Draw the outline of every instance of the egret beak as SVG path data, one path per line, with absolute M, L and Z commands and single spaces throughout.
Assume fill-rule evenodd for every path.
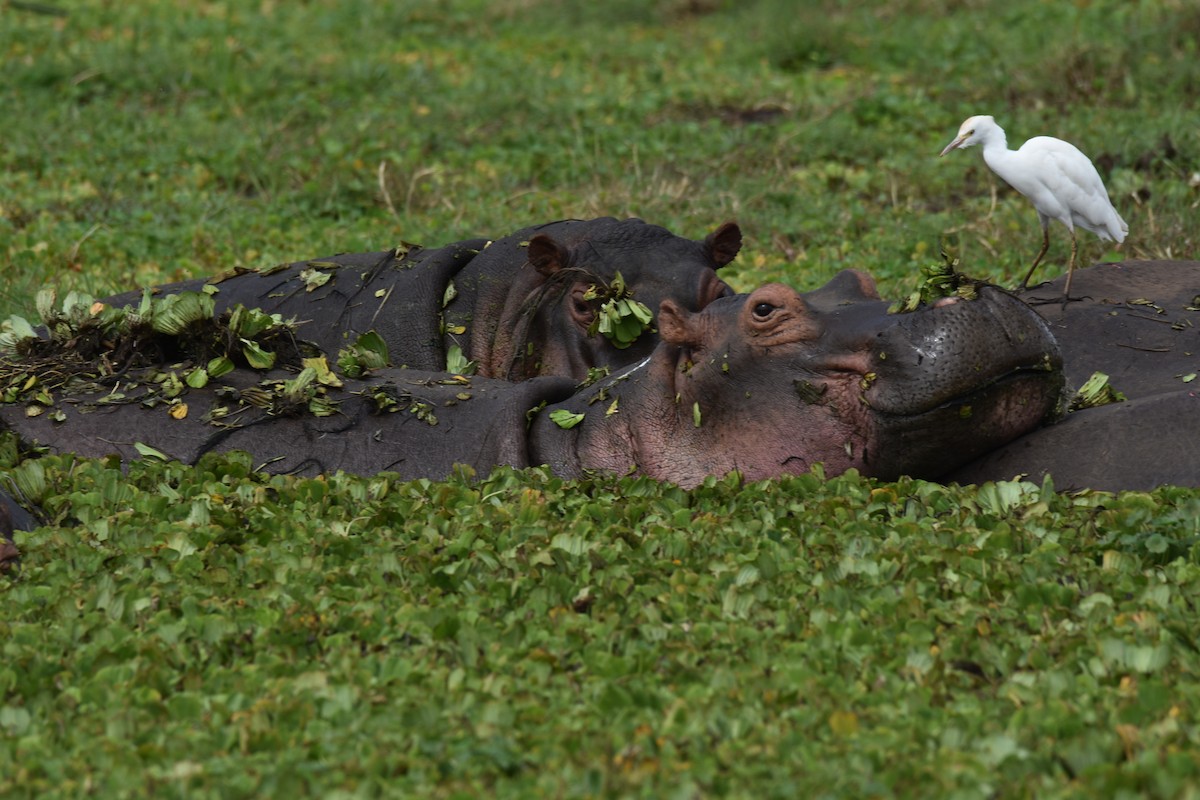
M 966 135 L 959 135 L 943 149 L 939 155 L 939 157 L 946 155 L 947 153 L 960 146 L 968 136 Z

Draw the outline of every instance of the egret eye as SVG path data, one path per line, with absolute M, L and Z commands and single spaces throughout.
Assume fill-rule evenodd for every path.
M 753 313 L 756 318 L 764 319 L 771 315 L 778 307 L 768 302 L 758 302 L 753 309 Z

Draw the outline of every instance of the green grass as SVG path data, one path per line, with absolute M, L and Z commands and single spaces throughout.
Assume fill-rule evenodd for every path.
M 1174 797 L 1200 794 L 1200 655 L 1193 603 L 1200 585 L 1200 492 L 1070 496 L 1025 484 L 977 489 L 808 477 L 742 486 L 727 478 L 690 492 L 640 479 L 566 483 L 535 470 L 468 482 L 393 484 L 380 477 L 303 480 L 256 475 L 236 456 L 189 467 L 54 458 L 22 465 L 7 450 L 0 465 L 45 502 L 52 523 L 17 539 L 26 557 L 21 577 L 0 587 L 0 794 L 6 796 L 739 796 Z M 695 238 L 736 217 L 749 237 L 728 278 L 740 290 L 777 278 L 810 289 L 845 267 L 868 269 L 892 297 L 912 288 L 945 234 L 957 235 L 967 271 L 1009 283 L 1022 275 L 1038 243 L 1034 210 L 987 171 L 976 150 L 935 157 L 968 114 L 993 113 L 1015 144 L 1037 133 L 1071 139 L 1095 160 L 1132 232 L 1121 252 L 1080 234 L 1087 258 L 1188 257 L 1196 252 L 1200 135 L 1193 99 L 1200 90 L 1200 12 L 1173 0 L 1130 2 L 649 2 L 148 2 L 64 4 L 65 18 L 1 6 L 0 315 L 32 313 L 32 295 L 44 284 L 102 294 L 146 284 L 410 241 L 434 245 L 569 216 L 635 215 Z M 1066 263 L 1066 232 L 1054 228 L 1048 277 Z

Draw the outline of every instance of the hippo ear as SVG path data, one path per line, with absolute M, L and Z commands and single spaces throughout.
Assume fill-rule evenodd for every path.
M 540 273 L 547 278 L 556 272 L 565 267 L 568 259 L 568 251 L 554 239 L 544 234 L 537 234 L 529 240 L 527 248 L 527 255 L 529 262 Z
M 703 333 L 701 326 L 695 325 L 695 316 L 679 306 L 670 299 L 664 299 L 660 306 L 657 322 L 660 338 L 664 341 L 674 345 L 698 348 L 703 344 Z
M 729 221 L 723 224 L 706 237 L 704 244 L 711 258 L 717 265 L 718 269 L 730 263 L 736 258 L 742 243 L 742 234 L 736 222 Z

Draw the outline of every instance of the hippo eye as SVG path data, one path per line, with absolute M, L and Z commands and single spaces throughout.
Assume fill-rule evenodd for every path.
M 756 318 L 765 319 L 779 307 L 767 302 L 758 302 L 753 309 L 753 313 Z

